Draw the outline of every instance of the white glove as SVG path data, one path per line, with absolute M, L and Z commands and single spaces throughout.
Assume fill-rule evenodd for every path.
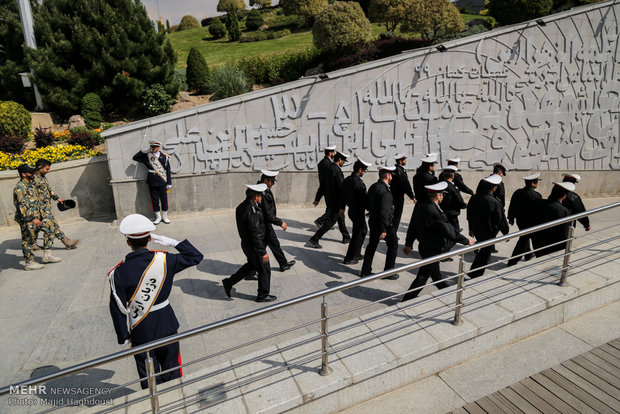
M 142 149 L 141 152 L 146 154 L 147 153 L 151 152 L 150 148 L 146 148 L 148 149 Z
M 165 236 L 153 234 L 153 232 L 151 235 L 152 241 L 163 246 L 166 246 L 175 247 L 180 243 L 179 241 Z
M 166 185 L 166 188 L 167 190 L 171 188 L 173 186 L 171 185 Z
M 128 338 L 121 346 L 123 346 L 121 347 L 125 349 L 127 348 L 131 348 L 131 342 Z

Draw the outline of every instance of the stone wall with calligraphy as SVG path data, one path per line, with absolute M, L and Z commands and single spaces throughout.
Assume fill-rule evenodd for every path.
M 333 144 L 345 152 L 372 162 L 376 166 L 392 162 L 391 156 L 405 151 L 410 158 L 408 167 L 415 168 L 426 152 L 438 152 L 441 165 L 446 158 L 460 156 L 463 170 L 488 170 L 494 162 L 501 162 L 511 170 L 620 170 L 620 66 L 619 23 L 620 5 L 604 2 L 545 17 L 545 26 L 531 22 L 499 29 L 445 44 L 447 50 L 441 52 L 434 48 L 423 49 L 329 74 L 327 79 L 310 78 L 108 130 L 105 134 L 113 186 L 145 178 L 146 171 L 130 158 L 152 138 L 164 141 L 164 151 L 171 155 L 173 173 L 181 176 L 254 171 L 265 168 L 296 172 L 311 172 L 322 157 L 321 147 Z

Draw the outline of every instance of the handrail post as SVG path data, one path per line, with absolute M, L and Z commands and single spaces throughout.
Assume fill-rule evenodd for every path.
M 321 306 L 321 349 L 322 357 L 321 368 L 319 372 L 320 376 L 325 376 L 329 375 L 332 371 L 328 364 L 328 326 L 327 305 L 325 301 L 325 296 L 323 296 Z
M 560 283 L 559 281 L 558 285 L 563 287 L 567 286 L 567 280 L 568 270 L 570 262 L 570 255 L 572 250 L 572 246 L 574 231 L 575 227 L 571 224 L 568 231 L 568 239 L 566 245 L 563 261 L 561 276 Z
M 461 317 L 462 300 L 464 277 L 464 254 L 459 255 L 458 271 L 457 292 L 456 296 L 456 300 L 455 315 L 452 324 L 456 326 L 459 326 L 463 324 Z
M 156 394 L 157 391 L 156 380 L 154 365 L 154 361 L 150 355 L 150 351 L 147 351 L 147 358 L 145 362 L 148 381 L 148 385 L 150 397 L 151 406 L 153 414 L 157 414 L 159 411 L 159 406 L 158 397 Z

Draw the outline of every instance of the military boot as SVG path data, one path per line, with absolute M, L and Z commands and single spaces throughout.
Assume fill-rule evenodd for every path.
M 165 224 L 170 224 L 171 222 L 168 217 L 167 212 L 168 211 L 162 211 L 162 219 Z
M 51 251 L 49 250 L 44 250 L 44 254 L 42 260 L 43 263 L 56 263 L 61 261 L 63 259 L 53 256 Z
M 33 260 L 30 260 L 25 262 L 25 266 L 24 270 L 27 271 L 33 270 L 37 270 L 41 269 L 45 267 L 43 264 L 38 263 Z
M 64 236 L 61 240 L 61 242 L 65 245 L 66 249 L 72 249 L 76 248 L 80 241 L 79 239 L 69 239 L 68 237 Z
M 154 219 L 153 224 L 157 225 L 162 221 L 162 217 L 160 212 L 158 211 L 156 212 L 155 213 L 155 221 Z

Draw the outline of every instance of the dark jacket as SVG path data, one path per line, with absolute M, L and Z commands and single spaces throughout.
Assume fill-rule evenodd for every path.
M 532 242 L 535 249 L 542 249 L 535 252 L 537 258 L 538 257 L 561 250 L 565 250 L 566 244 L 561 242 L 567 240 L 570 223 L 565 223 L 532 234 Z M 536 213 L 534 223 L 536 225 L 541 224 L 561 218 L 568 217 L 570 214 L 567 208 L 562 205 L 558 200 L 544 199 L 540 199 L 535 204 L 534 209 Z M 555 243 L 559 244 L 545 248 L 541 248 Z
M 392 174 L 392 179 L 390 187 L 394 201 L 398 200 L 402 202 L 406 194 L 410 199 L 414 198 L 413 190 L 409 181 L 407 173 L 404 167 L 398 164 L 395 164 L 396 170 Z
M 426 185 L 431 185 L 437 183 L 438 181 L 437 177 L 428 170 L 423 170 L 421 167 L 416 170 L 416 173 L 413 178 L 413 189 L 417 202 L 428 200 L 428 194 L 425 188 Z
M 336 163 L 332 163 L 328 172 L 324 194 L 326 203 L 330 207 L 339 208 L 342 203 L 342 187 L 344 180 L 344 175 L 341 168 Z
M 315 197 L 315 201 L 319 202 L 323 196 L 325 192 L 327 180 L 328 174 L 329 176 L 328 170 L 329 171 L 333 162 L 329 157 L 325 156 L 317 165 L 319 180 L 319 187 L 317 190 Z
M 459 243 L 467 245 L 469 241 L 465 236 L 461 234 L 449 223 L 445 214 L 434 201 L 428 200 L 416 203 L 411 218 L 405 242 L 405 246 L 411 247 L 416 239 L 419 241 L 419 251 L 422 257 L 430 257 L 441 253 L 445 251 L 448 244 Z
M 481 194 L 475 194 L 470 200 L 467 209 L 467 219 L 469 224 L 469 228 L 473 233 L 477 241 L 482 241 L 495 238 L 500 231 L 504 234 L 508 233 L 509 229 L 502 205 L 492 194 L 486 192 Z
M 283 222 L 280 218 L 277 217 L 277 210 L 275 200 L 273 194 L 270 189 L 266 189 L 262 197 L 262 200 L 260 206 L 263 212 L 264 217 L 264 221 L 266 225 L 272 224 L 274 225 L 281 226 Z
M 149 186 L 157 187 L 160 186 L 171 185 L 171 171 L 169 159 L 168 155 L 160 151 L 160 154 L 158 158 L 160 162 L 165 169 L 166 170 L 167 180 L 165 181 L 156 173 L 152 170 L 152 167 L 148 159 L 148 153 L 144 153 L 140 151 L 134 155 L 132 159 L 145 165 L 148 170 L 147 179 L 146 181 Z
M 503 209 L 505 206 L 505 187 L 503 182 L 501 182 L 501 183 L 497 185 L 497 189 L 494 193 L 495 198 L 497 198 L 500 202 Z
M 354 172 L 344 180 L 342 188 L 341 211 L 347 206 L 349 207 L 349 215 L 356 215 L 354 216 L 364 215 L 366 208 L 366 187 L 364 181 Z
M 455 172 L 453 181 L 458 190 L 465 193 L 470 195 L 470 196 L 474 194 L 474 191 L 469 188 L 464 182 L 462 177 L 460 173 L 456 172 Z
M 265 236 L 265 221 L 261 207 L 249 199 L 246 198 L 243 202 L 238 205 L 236 209 L 236 222 L 238 231 L 242 244 L 255 249 L 262 256 L 266 255 Z
M 446 189 L 447 193 L 444 194 L 443 199 L 440 206 L 444 213 L 449 216 L 457 216 L 460 214 L 460 210 L 467 208 L 467 205 L 464 201 L 459 191 L 453 182 L 447 181 L 448 185 Z
M 119 344 L 124 343 L 126 339 L 131 339 L 133 345 L 138 345 L 173 334 L 178 330 L 179 324 L 174 312 L 170 305 L 158 310 L 149 312 L 145 317 L 133 330 L 130 335 L 127 326 L 126 315 L 121 312 L 115 299 L 111 293 L 109 305 L 111 315 Z M 153 259 L 155 251 L 144 248 L 130 252 L 125 258 L 114 270 L 114 282 L 117 296 L 127 306 L 139 285 L 143 274 Z M 175 247 L 180 254 L 166 253 L 166 276 L 154 305 L 161 303 L 168 299 L 172 288 L 175 275 L 188 267 L 199 264 L 203 260 L 203 256 L 189 241 L 184 240 Z
M 388 228 L 392 226 L 393 216 L 393 198 L 389 187 L 384 181 L 380 180 L 370 186 L 367 195 L 367 209 L 370 213 L 369 222 L 369 227 L 372 229 L 378 229 L 380 233 L 386 232 Z
M 586 211 L 585 207 L 579 195 L 573 192 L 569 192 L 566 198 L 561 204 L 568 209 L 570 215 L 574 215 Z M 590 225 L 589 219 L 587 216 L 577 220 L 582 224 L 584 228 L 588 228 Z
M 508 210 L 508 220 L 512 221 L 516 219 L 519 229 L 524 229 L 532 226 L 535 218 L 534 207 L 536 201 L 542 198 L 541 194 L 536 191 L 535 189 L 528 185 L 515 191 L 512 196 Z

